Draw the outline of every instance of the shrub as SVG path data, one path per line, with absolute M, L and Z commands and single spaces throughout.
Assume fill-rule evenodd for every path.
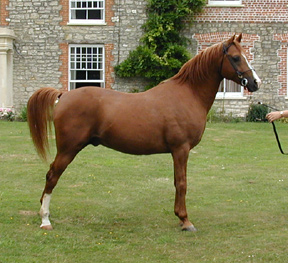
M 15 119 L 15 115 L 13 111 L 13 109 L 9 108 L 0 108 L 0 119 L 9 121 L 13 121 Z
M 26 122 L 27 120 L 27 108 L 25 105 L 21 110 L 21 111 L 18 117 L 19 118 L 19 122 L 20 121 Z
M 265 105 L 259 104 L 251 104 L 249 108 L 246 120 L 249 122 L 266 121 L 267 121 L 265 117 L 267 115 L 268 111 L 267 107 Z
M 181 1 L 169 0 L 149 0 L 147 7 L 147 21 L 143 26 L 144 34 L 141 40 L 141 45 L 136 48 L 136 50 L 130 52 L 128 58 L 119 65 L 115 67 L 115 73 L 121 77 L 143 77 L 151 81 L 151 84 L 145 88 L 150 88 L 156 85 L 161 81 L 169 78 L 176 74 L 184 63 L 190 58 L 189 52 L 186 49 L 188 43 L 188 39 L 180 35 L 180 31 L 183 29 L 188 18 L 192 18 L 194 14 L 201 11 L 205 3 L 205 0 L 185 0 Z

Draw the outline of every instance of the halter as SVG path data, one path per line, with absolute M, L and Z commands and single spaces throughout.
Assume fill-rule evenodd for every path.
M 222 70 L 224 58 L 225 54 L 226 55 L 230 63 L 235 71 L 237 75 L 240 80 L 240 84 L 244 87 L 246 87 L 248 83 L 248 79 L 243 77 L 246 72 L 252 71 L 255 69 L 251 68 L 243 72 L 239 71 L 237 68 L 237 66 L 233 60 L 231 56 L 231 55 L 228 54 L 228 50 L 233 44 L 232 42 L 230 45 L 226 47 L 223 43 L 223 57 L 221 65 L 220 72 L 221 76 L 223 76 L 222 74 Z

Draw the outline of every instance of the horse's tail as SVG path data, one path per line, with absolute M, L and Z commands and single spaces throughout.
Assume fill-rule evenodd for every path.
M 47 157 L 46 153 L 49 149 L 48 136 L 48 132 L 50 132 L 54 106 L 56 101 L 64 92 L 53 88 L 41 88 L 34 93 L 30 98 L 27 105 L 27 118 L 30 131 L 30 134 L 38 154 L 42 159 L 46 161 Z

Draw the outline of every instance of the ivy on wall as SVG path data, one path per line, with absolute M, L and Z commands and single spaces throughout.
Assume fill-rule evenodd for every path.
M 192 21 L 194 15 L 201 11 L 206 2 L 205 0 L 148 0 L 147 9 L 147 21 L 143 26 L 144 34 L 140 41 L 142 42 L 135 50 L 130 52 L 128 58 L 117 66 L 115 68 L 116 75 L 120 77 L 143 77 L 149 80 L 150 84 L 146 88 L 148 89 L 158 84 L 159 82 L 169 78 L 176 74 L 184 63 L 190 58 L 190 53 L 186 50 L 189 40 L 180 34 L 187 23 L 187 21 Z

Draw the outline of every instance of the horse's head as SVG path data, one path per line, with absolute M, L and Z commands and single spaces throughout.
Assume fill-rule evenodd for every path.
M 240 44 L 242 37 L 242 32 L 236 39 L 235 35 L 227 41 L 223 42 L 223 59 L 221 63 L 221 67 L 220 71 L 222 76 L 235 82 L 246 88 L 251 92 L 258 90 L 261 82 L 260 78 L 257 75 L 255 71 L 251 66 L 248 61 L 244 53 L 244 51 Z

